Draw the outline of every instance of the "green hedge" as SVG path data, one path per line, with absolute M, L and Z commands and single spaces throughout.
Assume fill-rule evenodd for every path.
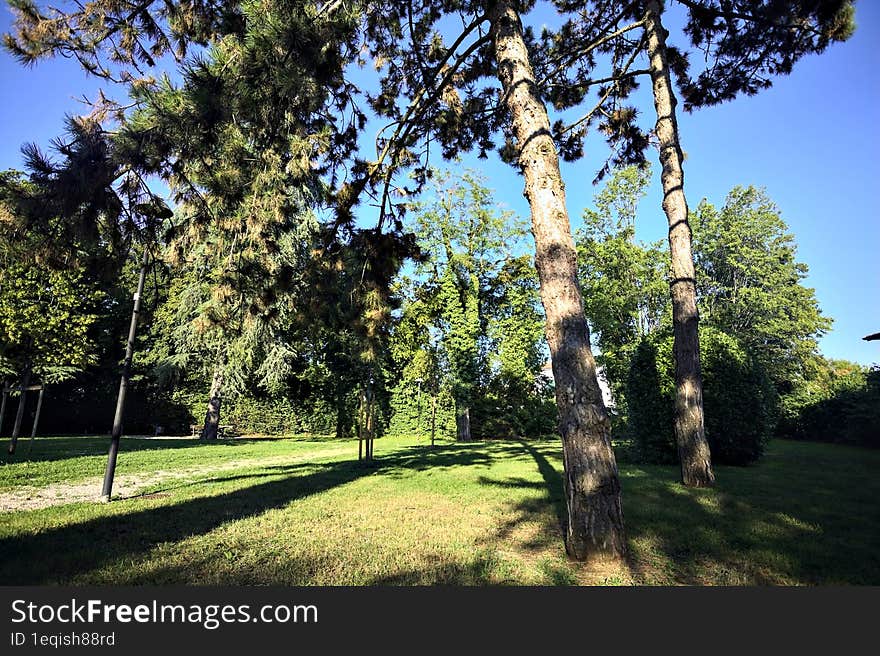
M 715 463 L 744 465 L 759 460 L 775 425 L 777 400 L 771 383 L 764 369 L 735 338 L 707 326 L 700 330 L 706 435 Z M 666 335 L 640 344 L 633 358 L 628 385 L 629 411 L 629 430 L 637 445 L 641 458 L 647 462 L 668 463 L 676 459 L 673 428 L 674 382 L 673 339 Z
M 432 393 L 411 383 L 401 382 L 390 391 L 389 408 L 390 412 L 385 433 L 394 436 L 414 435 L 430 439 L 431 429 Z M 454 402 L 448 390 L 442 388 L 437 394 L 437 399 L 435 423 L 436 439 L 454 438 L 456 429 L 455 423 Z
M 627 395 L 629 407 L 627 431 L 636 444 L 636 455 L 642 461 L 660 464 L 668 464 L 676 461 L 676 451 L 673 427 L 673 404 L 671 398 L 671 379 L 661 382 L 661 378 L 668 377 L 667 366 L 658 366 L 658 346 L 648 339 L 642 339 L 632 357 L 627 384 Z
M 848 371 L 838 374 L 830 380 L 813 385 L 806 384 L 799 394 L 792 394 L 786 400 L 783 417 L 776 432 L 780 437 L 830 442 L 871 447 L 880 447 L 880 368 L 867 369 L 860 367 L 854 367 Z M 829 368 L 833 367 L 833 363 L 829 363 Z

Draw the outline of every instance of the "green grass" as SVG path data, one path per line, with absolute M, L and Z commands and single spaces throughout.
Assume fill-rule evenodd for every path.
M 16 454 L 11 460 L 11 466 L 0 466 L 0 491 L 24 485 L 43 486 L 55 483 L 70 483 L 104 475 L 110 438 L 57 437 L 36 439 L 32 448 L 28 440 L 20 440 Z M 124 439 L 124 454 L 120 460 L 119 473 L 153 472 L 158 469 L 167 470 L 216 465 L 275 454 L 266 444 L 276 441 L 268 438 L 224 440 L 208 443 L 195 439 L 163 438 L 135 439 Z M 285 446 L 280 455 L 296 453 L 308 454 L 318 448 L 318 440 L 322 451 L 344 448 L 340 444 L 314 437 L 304 442 L 304 436 L 298 439 L 284 439 Z
M 306 440 L 234 440 L 209 445 L 193 440 L 124 440 L 118 472 L 122 480 L 145 486 L 136 496 L 104 504 L 85 502 L 0 513 L 0 584 L 212 584 L 633 584 L 880 584 L 880 452 L 823 444 L 773 442 L 761 464 L 747 468 L 717 468 L 718 486 L 711 490 L 690 490 L 676 484 L 676 468 L 620 464 L 630 556 L 624 566 L 574 564 L 566 559 L 561 540 L 562 495 L 560 449 L 556 441 L 496 442 L 467 445 L 444 444 L 432 450 L 411 440 L 385 438 L 376 442 L 377 463 L 369 467 L 356 463 L 357 442 Z M 93 486 L 102 475 L 107 438 L 38 438 L 27 461 L 25 444 L 20 445 L 20 461 L 0 467 L 0 497 L 53 485 L 62 496 L 66 486 Z

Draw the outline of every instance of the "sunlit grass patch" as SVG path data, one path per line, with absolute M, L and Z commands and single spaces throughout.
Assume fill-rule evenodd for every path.
M 563 546 L 564 507 L 559 446 L 557 440 L 440 445 L 434 449 L 403 439 L 379 439 L 374 464 L 356 462 L 356 441 L 246 440 L 214 445 L 188 441 L 166 448 L 160 443 L 122 453 L 119 472 L 153 481 L 138 493 L 106 505 L 82 502 L 0 514 L 0 583 L 209 584 L 361 585 L 382 584 L 564 585 L 880 583 L 880 514 L 877 507 L 879 453 L 830 445 L 771 443 L 767 460 L 749 468 L 718 468 L 718 487 L 694 491 L 680 486 L 676 467 L 624 464 L 620 465 L 629 554 L 626 564 L 585 565 L 567 560 Z M 22 488 L 16 468 L 36 465 L 46 486 L 82 483 L 85 459 L 104 457 L 87 451 L 106 447 L 106 440 L 89 439 L 80 448 L 63 439 L 40 444 L 42 460 L 5 466 L 6 494 Z

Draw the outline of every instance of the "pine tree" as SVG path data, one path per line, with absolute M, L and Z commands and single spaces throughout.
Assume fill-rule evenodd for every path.
M 668 221 L 672 268 L 670 285 L 675 333 L 676 375 L 676 436 L 680 453 L 683 483 L 696 486 L 712 485 L 713 477 L 704 429 L 695 282 L 688 211 L 684 193 L 683 155 L 678 133 L 671 73 L 677 77 L 687 111 L 728 100 L 742 93 L 750 95 L 769 86 L 773 75 L 790 73 L 795 62 L 807 53 L 821 52 L 833 41 L 846 39 L 852 32 L 852 4 L 845 0 L 805 0 L 801 2 L 719 2 L 715 0 L 678 0 L 689 9 L 686 30 L 694 50 L 699 50 L 706 65 L 696 78 L 690 77 L 688 53 L 666 43 L 668 34 L 662 24 L 663 4 L 656 0 L 626 5 L 620 13 L 634 21 L 615 31 L 603 50 L 612 58 L 613 73 L 606 78 L 591 80 L 589 69 L 563 68 L 550 83 L 550 96 L 560 108 L 581 104 L 588 89 L 597 87 L 600 100 L 580 119 L 568 126 L 557 126 L 557 133 L 582 133 L 596 116 L 604 117 L 601 125 L 619 154 L 612 162 L 643 160 L 648 140 L 637 125 L 637 110 L 622 104 L 638 86 L 638 76 L 651 76 L 657 120 L 654 131 L 660 152 L 664 198 L 663 205 Z M 557 35 L 544 35 L 551 59 L 564 49 L 582 56 L 593 57 L 591 45 L 580 36 L 583 26 L 569 21 Z M 632 67 L 642 50 L 648 55 L 648 69 L 636 69 Z M 636 28 L 644 29 L 640 40 L 629 37 Z
M 68 118 L 65 138 L 55 140 L 52 147 L 63 158 L 58 162 L 45 154 L 34 144 L 23 147 L 27 166 L 31 172 L 29 187 L 12 194 L 25 234 L 39 236 L 29 257 L 40 257 L 53 269 L 69 270 L 77 267 L 89 272 L 94 281 L 107 283 L 119 273 L 134 242 L 138 240 L 148 242 L 154 240 L 155 224 L 169 213 L 165 203 L 153 193 L 138 173 L 121 162 L 108 134 L 101 126 L 95 116 Z M 113 469 L 121 431 L 125 392 L 131 361 L 130 347 L 122 371 L 118 401 L 113 426 L 108 473 Z M 129 338 L 130 346 L 134 337 L 138 302 L 136 298 Z M 32 372 L 30 365 L 26 370 L 25 378 L 29 379 Z
M 276 112 L 287 112 L 287 101 L 319 97 L 317 117 L 330 106 L 347 119 L 331 124 L 322 119 L 327 149 L 318 153 L 332 175 L 334 163 L 350 160 L 350 179 L 340 184 L 332 179 L 336 230 L 352 225 L 352 209 L 365 195 L 374 194 L 379 208 L 379 226 L 400 230 L 402 204 L 393 197 L 407 197 L 426 181 L 425 157 L 433 140 L 439 143 L 445 155 L 477 147 L 483 153 L 494 147 L 493 133 L 503 127 L 508 137 L 506 156 L 524 171 L 537 249 L 535 260 L 546 317 L 546 332 L 553 362 L 566 467 L 566 486 L 569 511 L 566 545 L 571 556 L 582 559 L 597 553 L 620 555 L 624 550 L 619 480 L 610 440 L 609 423 L 597 379 L 577 280 L 576 259 L 558 166 L 558 155 L 546 109 L 532 65 L 530 50 L 517 8 L 506 2 L 484 4 L 450 1 L 414 10 L 398 3 L 369 3 L 347 16 L 338 2 L 326 6 L 273 4 L 269 12 L 261 5 L 241 4 L 252 13 L 226 33 L 236 38 L 253 23 L 268 25 L 268 40 L 250 43 L 285 44 L 279 49 L 257 47 L 259 70 L 284 73 L 284 66 L 304 63 L 308 72 L 321 72 L 319 93 L 291 97 L 289 92 L 262 106 Z M 369 98 L 373 111 L 392 122 L 379 138 L 377 158 L 367 160 L 354 154 L 353 139 L 364 124 L 364 115 L 348 107 L 352 88 L 343 78 L 344 63 L 354 60 L 361 49 L 351 25 L 358 10 L 369 55 L 391 64 L 384 68 L 380 93 Z M 50 52 L 85 52 L 88 65 L 94 44 L 115 54 L 103 32 L 94 33 L 88 21 L 76 25 L 65 21 L 59 31 L 38 16 L 26 20 L 17 41 L 21 57 Z M 136 12 L 132 21 L 118 6 L 109 6 L 104 19 L 112 25 L 129 26 L 132 37 L 143 36 L 150 49 L 127 42 L 117 59 L 124 67 L 137 69 L 143 63 L 149 64 L 142 52 L 168 52 L 172 39 L 186 33 L 186 21 L 172 21 L 170 32 L 155 29 Z M 433 27 L 445 14 L 467 17 L 461 30 L 447 47 Z M 415 188 L 396 186 L 395 175 L 406 168 L 414 168 Z M 205 20 L 203 34 L 220 25 L 215 42 L 228 25 L 222 21 Z M 498 78 L 502 93 L 479 82 L 489 74 Z M 592 33 L 598 43 L 607 37 L 605 21 Z M 301 58 L 287 56 L 301 45 Z M 410 34 L 409 43 L 400 42 L 404 29 Z M 190 30 L 186 38 L 198 37 L 199 30 Z M 148 91 L 150 83 L 138 81 Z
M 705 430 L 695 274 L 691 246 L 691 231 L 684 188 L 683 155 L 680 143 L 670 69 L 667 59 L 666 32 L 662 24 L 660 3 L 656 0 L 646 2 L 645 28 L 657 121 L 655 129 L 662 168 L 663 208 L 669 224 L 669 249 L 671 261 L 670 286 L 672 300 L 675 362 L 675 431 L 683 484 L 692 487 L 706 487 L 714 485 L 715 479 Z
M 576 258 L 559 171 L 559 153 L 553 139 L 547 111 L 532 64 L 531 37 L 524 31 L 517 8 L 509 3 L 444 2 L 417 10 L 394 3 L 375 3 L 367 14 L 365 32 L 370 53 L 381 70 L 381 93 L 370 98 L 373 111 L 390 122 L 380 139 L 377 158 L 364 164 L 351 188 L 353 198 L 359 190 L 377 190 L 382 217 L 397 218 L 400 207 L 390 201 L 395 172 L 407 168 L 413 169 L 416 191 L 427 178 L 427 144 L 438 142 L 445 157 L 476 148 L 482 156 L 494 148 L 494 134 L 502 129 L 507 137 L 501 156 L 520 167 L 526 179 L 525 193 L 532 209 L 532 226 L 537 248 L 535 261 L 546 318 L 546 332 L 553 365 L 566 469 L 565 484 L 568 503 L 567 548 L 570 555 L 581 560 L 597 554 L 620 555 L 624 550 L 623 525 L 618 476 L 610 439 L 610 424 L 598 384 L 580 292 L 577 285 Z M 434 25 L 445 16 L 460 16 L 462 26 L 447 43 Z M 481 82 L 489 75 L 501 82 L 501 93 Z M 604 21 L 590 36 L 601 42 L 607 25 Z M 404 196 L 415 189 L 402 188 Z

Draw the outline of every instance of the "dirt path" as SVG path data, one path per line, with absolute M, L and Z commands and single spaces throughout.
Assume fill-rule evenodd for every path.
M 193 481 L 215 474 L 233 471 L 240 469 L 299 463 L 343 453 L 345 448 L 338 447 L 297 456 L 292 455 L 230 461 L 214 465 L 198 466 L 168 471 L 164 470 L 126 474 L 117 474 L 114 481 L 114 500 L 127 499 L 142 496 L 145 491 L 160 484 Z M 22 486 L 0 493 L 0 512 L 24 511 L 80 502 L 95 502 L 99 500 L 103 477 L 94 477 L 74 483 L 55 483 L 43 487 Z

